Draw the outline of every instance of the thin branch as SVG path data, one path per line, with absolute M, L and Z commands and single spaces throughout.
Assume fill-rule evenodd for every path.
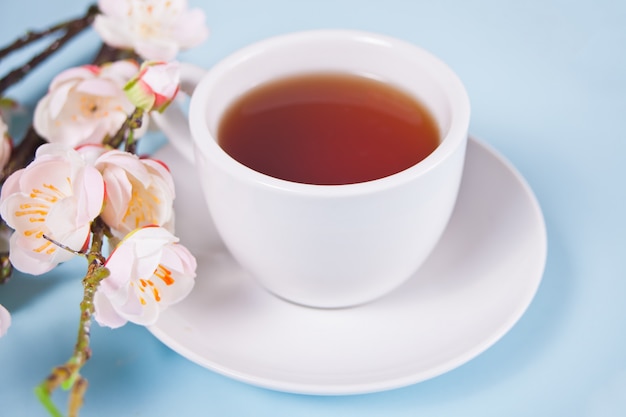
M 103 43 L 99 51 L 95 57 L 92 62 L 95 65 L 101 65 L 108 62 L 113 62 L 119 60 L 128 59 L 132 59 L 136 61 L 140 61 L 140 57 L 131 49 L 122 49 L 113 47 Z
M 2 171 L 0 178 L 0 184 L 3 184 L 6 179 L 14 172 L 28 165 L 34 158 L 35 150 L 41 145 L 45 143 L 45 140 L 38 135 L 32 126 L 31 126 L 25 135 L 23 139 L 12 151 L 10 160 Z
M 86 252 L 82 250 L 76 250 L 62 243 L 57 241 L 49 236 L 43 233 L 42 237 L 46 240 L 52 243 L 62 249 L 75 255 L 79 255 L 84 256 L 86 255 Z
M 90 339 L 90 332 L 92 321 L 92 317 L 95 311 L 94 298 L 101 281 L 110 275 L 104 264 L 104 259 L 102 253 L 103 242 L 106 234 L 106 225 L 98 216 L 92 225 L 92 240 L 90 250 L 87 255 L 89 263 L 87 273 L 83 280 L 83 298 L 80 304 L 80 315 L 77 338 L 73 353 L 67 362 L 54 368 L 47 378 L 38 385 L 35 390 L 36 395 L 47 410 L 54 416 L 61 415 L 51 399 L 52 393 L 60 387 L 64 389 L 70 389 L 68 409 L 70 417 L 78 416 L 78 412 L 83 402 L 83 396 L 87 387 L 87 380 L 80 375 L 80 371 L 91 356 Z
M 98 13 L 100 9 L 95 5 L 91 5 L 83 17 L 68 22 L 62 25 L 67 29 L 65 34 L 53 42 L 42 52 L 34 57 L 26 64 L 12 71 L 0 80 L 0 95 L 9 87 L 22 79 L 32 69 L 49 57 L 66 43 L 86 28 L 90 26 Z M 5 55 L 14 50 L 12 45 L 2 50 Z M 24 43 L 17 42 L 17 46 L 23 46 Z
M 109 146 L 115 149 L 119 148 L 122 143 L 126 140 L 125 150 L 131 149 L 136 143 L 131 133 L 127 139 L 126 136 L 126 132 L 142 127 L 142 119 L 145 111 L 139 108 L 135 108 L 135 110 L 129 115 L 120 128 L 113 136 L 106 138 L 103 142 L 104 146 Z
M 67 28 L 70 23 L 74 21 L 73 19 L 72 21 L 60 23 L 49 28 L 41 31 L 29 31 L 21 37 L 15 40 L 12 44 L 8 45 L 0 50 L 0 59 L 21 48 L 29 44 L 45 37 L 59 31 Z

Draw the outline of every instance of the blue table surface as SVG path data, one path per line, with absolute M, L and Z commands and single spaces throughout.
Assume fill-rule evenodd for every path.
M 81 416 L 356 416 L 604 416 L 626 416 L 626 149 L 626 2 L 619 0 L 469 0 L 412 1 L 406 0 L 226 1 L 190 0 L 190 4 L 205 10 L 212 36 L 201 46 L 181 54 L 178 59 L 208 67 L 237 48 L 272 35 L 313 28 L 347 28 L 381 32 L 419 44 L 445 59 L 464 81 L 472 101 L 471 133 L 492 145 L 518 168 L 535 192 L 546 219 L 549 245 L 546 269 L 539 291 L 525 315 L 497 344 L 463 366 L 425 382 L 381 393 L 336 397 L 287 394 L 247 385 L 197 366 L 166 347 L 141 326 L 129 325 L 114 331 L 94 325 L 92 336 L 93 357 L 83 371 L 91 384 Z M 45 416 L 31 390 L 53 366 L 67 360 L 75 337 L 80 286 L 76 279 L 85 271 L 83 262 L 65 264 L 43 277 L 16 276 L 0 289 L 0 303 L 12 311 L 13 325 L 0 342 L 0 416 Z M 0 46 L 8 43 L 29 28 L 41 28 L 83 13 L 90 1 L 4 0 L 0 8 Z M 100 40 L 91 29 L 9 93 L 31 108 L 47 87 L 50 78 L 64 68 L 90 60 Z M 2 73 L 32 54 L 39 44 L 0 63 Z M 57 395 L 56 400 L 64 404 L 64 394 Z

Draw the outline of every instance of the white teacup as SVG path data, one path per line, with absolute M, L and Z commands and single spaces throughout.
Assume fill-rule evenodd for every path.
M 178 108 L 169 109 L 157 121 L 174 145 L 195 164 L 212 218 L 225 244 L 236 260 L 268 290 L 280 297 L 298 304 L 326 308 L 353 306 L 376 299 L 398 287 L 415 273 L 437 243 L 447 224 L 454 207 L 461 179 L 468 133 L 470 106 L 464 86 L 455 74 L 441 61 L 429 53 L 409 43 L 378 34 L 341 30 L 321 30 L 284 35 L 258 42 L 231 55 L 207 71 L 194 66 L 182 64 L 183 90 L 190 94 L 189 124 Z M 433 153 L 412 167 L 391 176 L 371 181 L 345 185 L 314 185 L 290 182 L 259 173 L 234 160 L 216 142 L 216 133 L 223 113 L 234 100 L 260 83 L 300 73 L 334 71 L 368 75 L 388 82 L 414 96 L 430 110 L 441 132 L 441 143 Z M 198 233 L 202 233 L 202 222 L 198 220 Z

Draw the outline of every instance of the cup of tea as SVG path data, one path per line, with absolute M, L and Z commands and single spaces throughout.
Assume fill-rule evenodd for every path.
M 389 293 L 415 274 L 440 239 L 454 208 L 462 176 L 471 107 L 464 85 L 451 69 L 438 58 L 411 43 L 378 34 L 345 30 L 317 30 L 278 36 L 244 47 L 207 70 L 187 64 L 182 64 L 182 90 L 192 95 L 187 115 L 174 105 L 156 120 L 174 146 L 194 164 L 212 220 L 231 255 L 268 291 L 292 303 L 321 308 L 347 307 L 369 302 Z M 202 233 L 202 219 L 198 219 L 198 233 Z

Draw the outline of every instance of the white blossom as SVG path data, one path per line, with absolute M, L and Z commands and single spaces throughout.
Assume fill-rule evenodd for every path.
M 104 264 L 111 274 L 102 281 L 94 299 L 95 311 L 94 317 L 99 324 L 114 328 L 124 325 L 128 321 L 142 325 L 154 324 L 163 310 L 186 297 L 194 286 L 196 271 L 196 260 L 186 248 L 178 243 L 178 239 L 163 227 L 145 227 L 132 232 L 123 239 Z
M 38 148 L 34 160 L 27 167 L 17 171 L 7 178 L 2 188 L 0 196 L 0 214 L 5 221 L 14 231 L 10 239 L 10 261 L 15 268 L 23 272 L 38 275 L 47 272 L 60 263 L 71 259 L 75 254 L 58 246 L 57 242 L 75 251 L 81 251 L 89 239 L 91 221 L 101 212 L 104 196 L 104 184 L 101 174 L 92 166 L 88 165 L 78 152 L 65 146 L 56 144 L 45 144 Z
M 123 60 L 100 66 L 87 65 L 66 70 L 53 79 L 48 92 L 38 103 L 35 110 L 33 124 L 37 133 L 49 142 L 65 144 L 74 147 L 84 144 L 99 143 L 108 135 L 115 135 L 135 106 L 129 101 L 123 89 L 127 82 L 138 73 L 139 67 L 135 61 Z M 141 136 L 147 128 L 147 118 L 141 128 L 134 133 L 136 137 Z
M 187 0 L 99 0 L 98 4 L 102 13 L 95 17 L 94 27 L 105 43 L 118 48 L 132 49 L 144 59 L 168 61 L 173 60 L 181 49 L 187 49 L 198 45 L 208 37 L 208 29 L 205 24 L 205 13 L 199 9 L 188 10 Z
M 159 161 L 148 158 L 140 158 L 134 154 L 117 150 L 107 150 L 102 147 L 91 146 L 78 149 L 88 159 L 93 160 L 93 164 L 103 176 L 107 192 L 101 218 L 108 225 L 115 236 L 121 238 L 132 231 L 143 226 L 156 225 L 172 230 L 174 220 L 173 201 L 175 197 L 174 181 L 171 174 L 165 165 Z

